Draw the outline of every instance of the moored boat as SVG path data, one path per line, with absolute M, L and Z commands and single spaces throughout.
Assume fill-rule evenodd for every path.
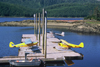
M 41 64 L 41 60 L 39 59 L 33 59 L 31 60 L 11 60 L 9 61 L 10 65 L 17 66 L 39 66 Z

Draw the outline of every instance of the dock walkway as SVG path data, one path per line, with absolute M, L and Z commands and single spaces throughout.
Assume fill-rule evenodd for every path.
M 50 58 L 48 59 L 60 60 L 58 59 L 62 60 L 60 59 L 64 60 L 67 59 L 71 58 L 69 59 L 74 58 L 75 60 L 75 57 L 79 58 L 77 57 L 82 58 L 82 55 L 81 54 L 74 51 L 70 49 L 60 50 L 60 48 L 58 44 L 59 43 L 54 43 L 52 42 L 57 42 L 61 41 L 57 38 L 55 38 L 55 36 L 53 34 L 49 33 L 47 33 L 47 59 Z M 24 34 L 23 33 L 21 42 L 24 42 L 26 38 L 30 38 L 32 42 L 33 40 L 33 42 L 37 41 L 35 35 L 33 34 Z M 40 46 L 38 46 L 39 50 L 39 52 L 37 51 L 36 50 L 35 54 L 30 54 L 27 56 L 35 56 L 33 55 L 43 56 L 42 51 L 42 36 L 41 36 L 40 40 L 41 38 L 40 42 L 41 40 Z M 25 55 L 24 52 L 25 51 L 19 51 L 19 56 L 24 56 Z M 31 51 L 29 48 L 28 51 L 33 52 L 31 48 Z M 24 47 L 20 48 L 22 50 L 23 48 Z M 44 57 L 41 57 L 42 60 Z M 34 51 L 34 46 L 33 49 Z M 55 48 L 54 49 L 54 47 L 55 47 Z M 27 51 L 27 50 L 26 49 L 26 51 Z M 22 52 L 23 52 L 23 53 L 22 54 Z

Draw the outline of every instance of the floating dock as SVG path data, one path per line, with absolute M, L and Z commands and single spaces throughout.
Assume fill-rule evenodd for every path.
M 55 38 L 55 36 L 53 34 L 49 33 L 47 33 L 47 55 L 46 53 L 47 57 L 45 58 L 42 56 L 45 54 L 42 54 L 42 36 L 41 36 L 40 40 L 41 38 L 40 43 L 41 41 L 40 46 L 38 46 L 39 51 L 38 49 L 35 53 L 35 54 L 30 54 L 27 56 L 35 56 L 35 55 L 39 56 L 39 58 L 43 59 L 47 59 L 51 60 L 49 59 L 56 60 L 69 60 L 78 59 L 82 59 L 83 57 L 83 55 L 74 51 L 70 49 L 63 49 L 61 50 L 59 45 L 58 47 L 58 43 L 54 43 L 54 42 L 58 42 L 61 41 L 57 38 Z M 36 40 L 37 42 L 36 37 L 34 34 L 24 34 L 23 33 L 21 42 L 24 42 L 26 38 L 30 38 L 31 40 L 31 41 L 35 42 Z M 24 56 L 24 54 L 25 56 L 24 51 L 19 51 L 19 56 Z M 32 51 L 32 49 L 29 48 L 29 49 L 25 51 L 33 52 L 34 53 L 34 51 Z M 24 47 L 20 48 L 22 50 L 25 48 L 22 48 Z M 35 47 L 33 47 L 33 50 L 34 50 Z M 27 46 L 25 49 L 28 48 Z
M 34 53 L 32 54 L 28 54 L 27 57 L 28 59 L 33 58 L 39 58 L 43 60 L 44 61 L 52 61 L 67 60 L 78 60 L 83 59 L 83 55 L 74 51 L 70 49 L 59 50 L 59 48 L 58 43 L 54 43 L 54 42 L 58 42 L 61 41 L 57 38 L 55 38 L 55 36 L 53 34 L 49 33 L 47 33 L 47 52 L 46 56 L 47 54 L 46 58 L 45 58 L 43 53 L 41 52 L 43 51 L 42 48 L 42 34 L 41 36 L 40 40 L 41 38 L 40 43 L 41 41 L 40 46 L 36 45 L 38 46 L 28 47 L 21 47 L 19 48 L 19 52 L 18 56 L 14 56 L 4 57 L 0 58 L 0 63 L 6 63 L 10 60 L 11 60 L 25 59 L 25 52 Z M 36 36 L 33 34 L 23 34 L 22 37 L 21 42 L 24 42 L 25 40 L 25 39 L 29 38 L 32 39 L 30 40 L 34 42 L 37 41 L 39 40 L 36 40 Z

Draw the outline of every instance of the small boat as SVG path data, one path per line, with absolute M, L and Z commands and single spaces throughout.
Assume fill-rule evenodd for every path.
M 33 59 L 31 60 L 11 60 L 9 61 L 10 65 L 17 66 L 39 66 L 41 64 L 41 60 L 39 59 Z
M 23 67 L 28 66 L 39 66 L 41 63 L 41 59 L 34 59 L 32 58 L 28 60 L 27 58 L 27 54 L 31 54 L 29 52 L 25 52 L 25 59 L 23 60 L 9 60 L 9 64 L 13 66 L 25 66 Z

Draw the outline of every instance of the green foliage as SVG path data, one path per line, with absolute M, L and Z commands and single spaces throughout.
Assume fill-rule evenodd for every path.
M 2 2 L 10 3 L 11 4 L 15 4 L 27 7 L 32 8 L 41 8 L 42 6 L 42 9 L 45 5 L 45 7 L 56 4 L 67 3 L 94 3 L 98 1 L 95 0 L 0 0 Z
M 37 12 L 32 9 L 27 8 L 27 10 L 25 7 L 13 5 L 14 4 L 8 4 L 0 2 L 0 16 L 24 16 L 28 17 L 33 16 L 31 15 Z
M 0 16 L 19 16 L 32 17 L 33 14 L 36 13 L 42 12 L 42 8 L 45 7 L 46 11 L 47 10 L 49 18 L 50 17 L 85 17 L 91 14 L 91 15 L 93 14 L 89 11 L 93 11 L 93 10 L 96 6 L 100 7 L 100 2 L 99 2 L 95 0 L 0 0 Z M 97 19 L 99 19 L 98 17 Z
M 100 21 L 100 8 L 99 10 L 100 6 L 99 8 L 97 7 L 92 11 L 94 12 L 90 15 L 84 18 L 87 19 L 91 19 L 89 20 L 94 19 Z
M 95 18 L 93 18 L 100 21 L 100 11 L 98 7 L 97 7 L 94 9 L 94 13 L 93 14 Z
M 57 4 L 50 6 L 46 7 L 46 9 L 48 12 L 48 16 L 62 17 L 84 17 L 88 16 L 91 10 L 92 10 L 97 6 L 99 6 L 100 8 L 100 4 L 98 3 L 82 3 L 84 4 L 80 3 L 65 3 L 61 4 Z

